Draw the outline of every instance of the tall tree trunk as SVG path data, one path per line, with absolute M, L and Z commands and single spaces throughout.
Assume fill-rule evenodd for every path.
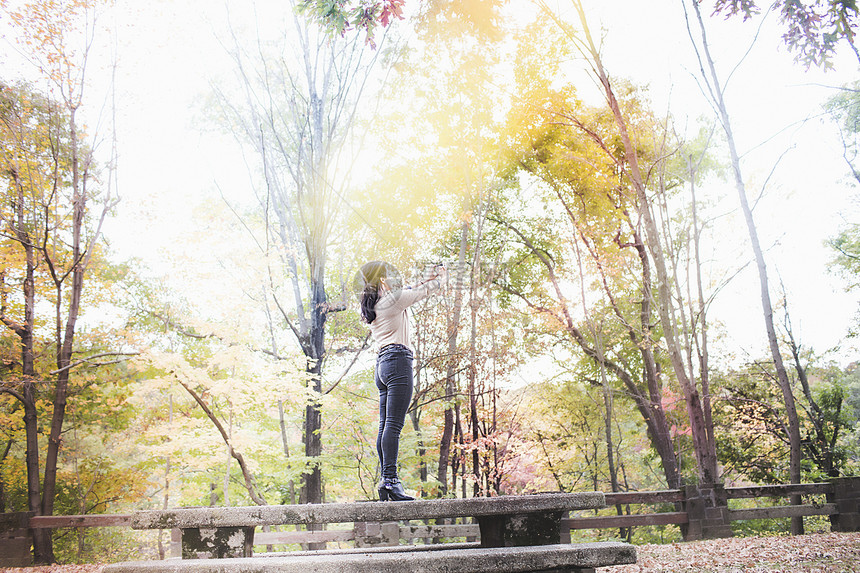
M 584 281 L 580 281 L 580 300 L 588 329 L 589 329 L 594 343 L 600 375 L 600 385 L 604 403 L 604 436 L 611 489 L 612 492 L 618 492 L 617 472 L 615 464 L 612 431 L 612 420 L 613 414 L 612 397 L 607 378 L 605 353 L 602 335 L 590 312 L 586 295 Z M 580 249 L 576 242 L 577 261 L 580 277 L 585 277 Z M 607 295 L 615 311 L 620 314 L 620 310 L 606 287 Z M 568 208 L 568 212 L 574 225 L 578 229 L 577 220 Z M 624 514 L 621 504 L 616 506 L 618 515 Z M 600 266 L 600 260 L 596 253 L 592 252 L 596 263 Z M 580 231 L 581 239 L 587 244 L 585 234 Z M 631 330 L 630 335 L 636 340 L 636 336 Z M 647 260 L 643 270 L 647 271 Z M 559 193 L 559 198 L 567 205 Z M 623 527 L 620 531 L 623 539 Z M 642 297 L 647 302 L 648 296 Z M 648 284 L 644 280 L 642 284 Z M 647 276 L 647 272 L 642 273 Z
M 445 404 L 443 430 L 440 442 L 440 452 L 438 466 L 438 478 L 443 496 L 448 494 L 448 468 L 451 462 L 451 447 L 454 430 L 454 400 L 456 392 L 456 381 L 458 361 L 457 356 L 457 341 L 462 303 L 462 290 L 455 284 L 454 289 L 454 305 L 452 315 L 448 323 L 448 353 L 446 369 Z M 465 262 L 466 248 L 468 236 L 468 224 L 464 222 L 461 231 L 461 236 L 458 260 L 458 269 L 463 269 Z M 452 484 L 456 493 L 456 483 Z
M 4 481 L 0 478 L 0 514 L 8 512 L 7 511 L 6 491 L 4 485 Z M 1 468 L 7 458 L 8 454 L 11 449 L 12 445 L 14 444 L 14 440 L 8 439 L 2 455 L 0 455 L 0 466 Z
M 451 455 L 452 487 L 455 498 L 457 495 L 457 481 L 458 477 L 463 481 L 461 497 L 465 498 L 465 476 L 466 472 L 465 457 L 465 447 L 461 413 L 461 406 L 459 401 L 455 401 L 454 410 L 454 436 L 453 441 L 457 446 L 455 455 Z
M 289 464 L 290 457 L 289 448 L 289 443 L 286 430 L 286 426 L 284 412 L 283 401 L 279 399 L 278 401 L 279 421 L 282 443 L 284 454 L 284 458 L 287 464 Z M 293 479 L 290 479 L 288 486 L 289 488 L 290 504 L 296 504 L 295 493 L 295 484 Z
M 472 467 L 474 482 L 472 495 L 476 497 L 480 495 L 482 487 L 479 445 L 480 433 L 478 414 L 478 404 L 476 384 L 477 372 L 477 302 L 473 292 L 471 304 L 471 329 L 468 374 L 469 396 L 469 424 L 471 429 Z
M 169 506 L 170 495 L 170 479 L 171 465 L 170 458 L 168 455 L 165 459 L 164 472 L 165 472 L 164 481 L 164 489 L 162 505 L 162 509 L 166 510 Z M 162 536 L 163 530 L 158 530 L 158 541 L 159 559 L 163 561 L 166 557 L 166 551 L 163 543 Z M 171 394 L 169 398 L 168 423 L 172 425 L 173 419 L 173 398 Z M 170 541 L 168 541 L 168 546 L 169 548 Z
M 498 413 L 497 394 L 496 377 L 498 350 L 496 342 L 495 325 L 494 319 L 492 318 L 494 305 L 493 298 L 493 290 L 489 288 L 488 295 L 490 300 L 489 305 L 491 316 L 491 334 L 492 346 L 491 359 L 493 364 L 491 389 L 492 388 L 491 400 L 492 414 L 491 424 L 487 434 L 492 436 L 492 482 L 490 478 L 491 471 L 487 470 L 487 492 L 493 491 L 496 495 L 500 493 L 502 472 L 499 466 L 498 438 L 497 434 L 498 424 Z
M 639 328 L 643 332 L 641 336 L 631 331 L 630 335 L 636 343 L 643 360 L 643 374 L 648 392 L 648 404 L 646 409 L 648 417 L 653 419 L 653 440 L 661 457 L 668 486 L 672 490 L 680 487 L 680 468 L 675 452 L 670 429 L 663 406 L 662 386 L 653 349 L 654 343 L 651 333 L 653 316 L 652 277 L 648 250 L 641 236 L 640 230 L 631 224 L 631 229 L 633 236 L 633 246 L 638 253 L 643 281 Z
M 412 404 L 408 412 L 413 428 L 416 434 L 416 447 L 419 459 L 419 478 L 422 484 L 421 491 L 422 498 L 425 495 L 428 476 L 428 467 L 426 458 L 427 450 L 422 430 L 420 425 L 421 413 L 421 409 L 418 403 L 423 389 L 423 375 L 424 371 L 423 360 L 423 337 L 420 324 L 416 324 L 414 333 L 415 361 L 416 365 L 415 372 L 413 399 Z
M 477 227 L 477 238 L 472 259 L 471 271 L 469 275 L 469 286 L 470 298 L 469 303 L 471 314 L 471 325 L 469 349 L 468 379 L 469 393 L 469 425 L 471 430 L 472 470 L 474 481 L 472 496 L 476 497 L 480 495 L 483 488 L 484 495 L 489 495 L 489 489 L 482 486 L 482 476 L 480 459 L 481 453 L 479 443 L 481 432 L 478 413 L 478 393 L 477 382 L 478 372 L 477 365 L 478 361 L 477 338 L 478 310 L 481 302 L 478 297 L 476 277 L 480 271 L 482 244 L 481 238 L 484 220 L 483 212 L 480 203 L 477 208 L 476 218 L 478 222 Z M 462 266 L 457 272 L 464 272 Z M 463 286 L 458 282 L 458 287 Z
M 306 503 L 323 503 L 322 473 L 319 459 L 322 453 L 322 411 L 321 407 L 322 387 L 322 367 L 325 354 L 324 340 L 326 316 L 326 298 L 324 284 L 324 256 L 321 252 L 312 273 L 311 298 L 311 328 L 309 334 L 309 343 L 310 355 L 307 362 L 308 383 L 313 397 L 306 407 L 304 434 L 305 455 L 313 460 L 311 469 L 305 474 L 302 496 Z
M 28 510 L 33 512 L 37 515 L 42 515 L 40 484 L 40 468 L 38 434 L 38 419 L 36 407 L 36 399 L 33 380 L 25 379 L 24 384 L 22 402 L 25 411 L 24 420 L 27 447 L 26 452 L 27 477 L 28 485 Z M 53 562 L 53 554 L 49 530 L 43 529 L 32 529 L 34 559 L 37 564 L 49 564 Z
M 82 159 L 79 155 L 77 138 L 76 107 L 70 105 L 70 131 L 73 203 L 72 226 L 72 259 L 73 263 L 72 280 L 64 329 L 60 337 L 60 305 L 62 304 L 64 279 L 55 278 L 58 311 L 57 362 L 58 374 L 54 394 L 52 419 L 46 454 L 42 499 L 42 515 L 52 515 L 54 509 L 58 464 L 67 402 L 71 360 L 73 352 L 76 326 L 83 288 L 85 267 L 83 259 L 82 234 L 87 197 L 82 181 Z M 51 548 L 51 559 L 54 554 Z
M 670 282 L 663 251 L 660 241 L 660 235 L 650 210 L 650 204 L 639 169 L 635 148 L 630 140 L 624 118 L 610 85 L 608 76 L 601 72 L 601 78 L 625 147 L 628 165 L 639 201 L 642 218 L 645 225 L 648 246 L 656 267 L 658 282 L 657 295 L 658 313 L 675 375 L 683 391 L 691 428 L 699 478 L 704 483 L 714 483 L 717 478 L 715 445 L 709 441 L 699 392 L 691 380 L 684 366 L 684 360 L 675 332 L 675 322 L 672 316 L 672 303 L 669 286 Z
M 320 458 L 322 454 L 322 370 L 325 353 L 325 343 L 324 339 L 327 305 L 324 284 L 325 261 L 324 246 L 319 244 L 316 259 L 311 261 L 311 306 L 310 310 L 311 326 L 309 337 L 310 356 L 307 369 L 312 397 L 306 407 L 304 431 L 305 455 L 312 460 L 310 469 L 305 473 L 302 494 L 303 502 L 311 504 L 321 504 L 324 500 L 322 470 Z M 308 550 L 325 550 L 326 543 L 308 543 Z M 308 524 L 308 531 L 324 529 L 321 524 Z
M 223 506 L 230 506 L 230 495 L 229 490 L 231 467 L 231 446 L 227 443 L 225 453 L 225 464 L 223 480 Z M 232 442 L 233 418 L 232 406 L 230 405 L 228 415 L 228 423 L 227 434 Z
M 604 402 L 604 431 L 608 470 L 609 469 L 611 492 L 619 492 L 618 474 L 615 460 L 614 443 L 612 429 L 613 403 L 611 391 L 605 379 L 601 383 L 601 390 Z M 619 538 L 626 539 L 629 535 L 630 528 L 619 527 Z M 624 513 L 622 504 L 616 504 L 616 512 L 620 517 Z
M 36 406 L 37 399 L 35 386 L 38 376 L 35 366 L 34 335 L 35 323 L 35 285 L 36 255 L 34 242 L 28 230 L 28 223 L 25 211 L 26 199 L 23 185 L 16 170 L 12 168 L 11 173 L 16 193 L 16 209 L 12 232 L 24 251 L 26 268 L 22 287 L 24 299 L 24 324 L 18 324 L 6 317 L 5 292 L 3 296 L 2 320 L 4 324 L 16 333 L 20 340 L 23 386 L 21 394 L 14 393 L 24 407 L 24 420 L 26 440 L 27 493 L 28 510 L 42 516 L 43 511 L 40 481 L 40 458 L 38 432 L 38 417 Z M 36 563 L 47 564 L 54 562 L 50 530 L 44 529 L 32 529 L 34 559 Z
M 313 397 L 306 406 L 305 411 L 304 434 L 305 456 L 311 459 L 311 465 L 304 475 L 301 498 L 303 503 L 322 503 L 322 475 L 319 460 L 322 450 L 321 429 L 322 421 L 321 402 Z M 307 372 L 311 375 L 308 383 L 315 396 L 319 396 L 321 392 L 321 374 L 318 368 L 309 365 Z
M 695 171 L 690 160 L 690 178 L 694 255 L 694 260 L 696 279 L 698 306 L 697 319 L 700 338 L 698 349 L 699 369 L 700 373 L 702 393 L 702 401 L 704 412 L 706 428 L 710 443 L 716 444 L 714 432 L 710 391 L 708 333 L 707 310 L 704 296 L 700 250 L 700 237 L 701 231 L 698 220 L 698 214 L 695 190 Z M 693 325 L 693 334 L 691 338 L 695 340 L 696 332 L 695 325 Z M 690 343 L 691 349 L 694 345 L 692 339 Z
M 748 231 L 759 275 L 761 303 L 770 350 L 777 376 L 777 382 L 782 393 L 788 425 L 790 452 L 789 474 L 791 483 L 801 483 L 801 439 L 795 401 L 785 366 L 782 358 L 773 318 L 773 309 L 770 297 L 766 263 L 764 258 L 752 212 L 747 197 L 738 154 L 722 86 L 717 75 L 715 66 L 710 50 L 698 2 L 692 1 L 701 33 L 702 47 L 708 71 L 705 79 L 709 81 L 710 98 L 716 107 L 729 148 L 734 182 Z M 800 534 L 803 530 L 803 517 L 792 518 L 792 534 Z M 792 496 L 792 504 L 800 504 L 800 496 Z

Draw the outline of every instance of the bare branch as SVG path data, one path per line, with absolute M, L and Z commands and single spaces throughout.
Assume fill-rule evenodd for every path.
M 184 327 L 168 316 L 160 312 L 149 310 L 148 313 L 152 316 L 161 320 L 164 324 L 180 334 L 192 338 L 200 340 L 211 338 L 221 338 L 212 333 L 206 334 L 199 334 L 191 330 Z
M 179 383 L 195 400 L 216 428 L 227 446 L 230 454 L 238 463 L 242 472 L 245 481 L 245 485 L 253 501 L 259 505 L 267 505 L 266 501 L 258 491 L 254 477 L 247 465 L 242 454 L 234 449 L 231 443 L 230 438 L 223 425 L 214 413 L 203 400 L 198 393 L 193 390 L 175 371 L 170 372 Z
M 323 394 L 328 394 L 336 388 L 343 380 L 357 361 L 362 352 L 369 346 L 371 335 L 369 331 L 364 340 L 362 345 L 355 354 L 352 360 L 341 375 L 338 378 Z
M 14 397 L 22 403 L 26 403 L 24 396 L 20 393 L 13 389 L 8 387 L 2 386 L 0 389 L 0 393 L 6 393 Z
M 93 355 L 76 361 L 63 368 L 49 372 L 53 375 L 68 370 L 70 370 L 82 364 L 91 363 L 94 359 L 110 356 L 129 357 L 111 361 L 92 364 L 95 367 L 109 365 L 119 363 L 127 360 L 131 357 L 139 355 L 139 352 L 132 352 L 128 353 L 124 352 L 106 352 Z

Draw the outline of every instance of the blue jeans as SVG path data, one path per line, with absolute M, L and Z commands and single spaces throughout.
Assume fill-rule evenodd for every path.
M 380 461 L 383 480 L 397 477 L 397 462 L 400 434 L 405 422 L 405 417 L 410 404 L 413 391 L 413 355 L 410 349 L 402 345 L 390 345 L 383 348 L 378 354 L 375 375 L 375 382 L 379 392 L 380 403 L 379 410 L 379 430 L 377 438 L 377 451 Z

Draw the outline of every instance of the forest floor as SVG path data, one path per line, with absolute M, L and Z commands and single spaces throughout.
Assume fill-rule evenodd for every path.
M 675 543 L 663 545 L 643 545 L 637 547 L 637 565 L 616 566 L 597 569 L 600 573 L 654 573 L 687 571 L 701 573 L 802 573 L 860 573 L 860 533 L 825 533 L 796 536 L 775 536 L 719 539 L 686 543 Z
M 796 537 L 780 536 L 721 539 L 696 542 L 638 546 L 638 563 L 634 565 L 613 566 L 598 569 L 598 573 L 653 573 L 684 572 L 709 573 L 820 573 L 860 573 L 860 533 L 827 533 L 805 535 Z M 20 568 L 0 568 L 0 573 L 100 573 L 104 565 L 61 565 Z

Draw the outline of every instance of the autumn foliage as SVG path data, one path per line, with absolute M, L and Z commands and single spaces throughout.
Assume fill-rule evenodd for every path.
M 407 21 L 405 0 L 305 0 L 293 6 L 279 5 L 225 31 L 222 73 L 198 100 L 206 132 L 230 137 L 233 155 L 211 159 L 244 169 L 235 190 L 201 181 L 212 193 L 195 205 L 157 271 L 113 253 L 101 225 L 117 209 L 114 142 L 99 140 L 84 74 L 100 10 L 118 8 L 108 3 L 0 0 L 20 50 L 28 52 L 40 81 L 0 80 L 0 486 L 0 511 L 73 514 L 110 513 L 186 505 L 282 504 L 374 499 L 380 475 L 375 446 L 378 410 L 373 341 L 358 315 L 352 281 L 362 262 L 384 258 L 400 269 L 407 284 L 420 279 L 423 268 L 444 261 L 452 277 L 444 291 L 412 309 L 416 382 L 401 445 L 401 479 L 417 496 L 489 496 L 546 491 L 639 491 L 673 489 L 701 480 L 741 484 L 823 480 L 860 471 L 860 368 L 798 344 L 790 325 L 790 304 L 773 289 L 774 345 L 787 366 L 778 368 L 766 338 L 736 354 L 726 350 L 735 337 L 714 313 L 716 302 L 749 264 L 743 220 L 733 207 L 734 185 L 752 177 L 729 167 L 720 130 L 728 117 L 692 121 L 652 103 L 647 88 L 613 74 L 581 2 L 564 15 L 543 3 L 512 14 L 509 1 L 430 2 Z M 857 556 L 855 535 L 815 535 L 806 543 L 780 538 L 653 546 L 646 543 L 681 539 L 677 526 L 582 534 L 592 540 L 620 534 L 642 545 L 642 570 L 778 567 L 847 567 Z M 91 561 L 166 555 L 167 534 L 62 532 L 36 542 L 38 560 Z M 837 242 L 843 267 L 856 283 L 858 241 L 851 232 Z M 856 122 L 856 97 L 833 101 L 848 131 Z M 717 2 L 718 13 L 756 16 L 751 2 Z M 750 524 L 738 532 L 781 532 L 786 523 Z M 98 573 L 96 566 L 50 573 Z M 759 332 L 758 310 L 744 329 Z M 810 34 L 830 34 L 810 19 Z M 382 50 L 381 31 L 397 40 Z

